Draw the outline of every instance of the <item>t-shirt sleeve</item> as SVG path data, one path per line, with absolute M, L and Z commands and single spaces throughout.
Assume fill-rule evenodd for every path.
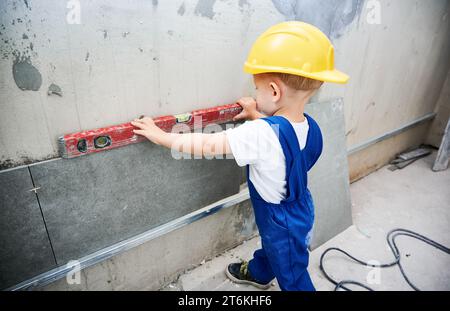
M 239 166 L 244 166 L 250 164 L 256 164 L 261 161 L 263 155 L 268 153 L 263 151 L 272 147 L 267 145 L 272 144 L 272 142 L 268 140 L 268 132 L 273 130 L 266 124 L 264 120 L 255 120 L 253 121 L 247 121 L 241 125 L 225 131 L 233 156 Z

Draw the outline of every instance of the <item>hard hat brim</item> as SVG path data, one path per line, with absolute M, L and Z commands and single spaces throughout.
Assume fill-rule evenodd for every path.
M 343 84 L 347 83 L 349 79 L 348 75 L 336 69 L 317 72 L 312 73 L 290 68 L 277 67 L 273 66 L 259 66 L 250 64 L 246 62 L 243 69 L 247 73 L 252 74 L 256 74 L 272 72 L 276 72 L 297 75 L 325 82 L 327 82 Z

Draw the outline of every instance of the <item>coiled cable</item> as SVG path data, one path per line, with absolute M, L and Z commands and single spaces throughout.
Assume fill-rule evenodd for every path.
M 348 291 L 352 291 L 346 285 L 350 284 L 359 286 L 373 292 L 373 289 L 362 283 L 351 280 L 335 281 L 326 271 L 323 262 L 326 254 L 332 251 L 340 252 L 360 264 L 370 267 L 387 268 L 387 267 L 398 266 L 403 277 L 410 287 L 417 291 L 421 290 L 412 283 L 406 274 L 400 261 L 401 257 L 400 252 L 395 241 L 398 236 L 407 236 L 419 240 L 436 248 L 445 253 L 450 254 L 450 249 L 420 234 L 410 230 L 398 228 L 390 231 L 387 235 L 386 239 L 389 246 L 394 255 L 395 260 L 389 263 L 381 264 L 371 264 L 356 258 L 340 248 L 332 247 L 325 250 L 320 257 L 320 269 L 326 278 L 332 283 L 336 285 L 334 290 L 336 291 L 341 288 Z

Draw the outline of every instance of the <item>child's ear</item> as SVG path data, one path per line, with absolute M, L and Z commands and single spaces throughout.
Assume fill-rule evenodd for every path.
M 274 82 L 270 82 L 270 85 L 272 93 L 272 101 L 276 103 L 277 102 L 280 100 L 281 96 L 281 90 L 279 86 Z

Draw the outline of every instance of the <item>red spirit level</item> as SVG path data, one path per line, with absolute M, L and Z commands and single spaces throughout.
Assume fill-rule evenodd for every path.
M 145 137 L 140 136 L 133 133 L 135 127 L 128 122 L 119 125 L 101 128 L 64 135 L 59 138 L 59 145 L 60 153 L 63 158 L 72 158 L 115 148 L 144 141 Z M 175 125 L 180 123 L 189 126 L 190 130 L 194 128 L 194 122 L 204 127 L 210 124 L 222 124 L 230 121 L 243 110 L 239 104 L 231 104 L 211 108 L 195 110 L 191 112 L 177 115 L 171 115 L 154 118 L 155 124 L 165 131 L 170 132 Z

